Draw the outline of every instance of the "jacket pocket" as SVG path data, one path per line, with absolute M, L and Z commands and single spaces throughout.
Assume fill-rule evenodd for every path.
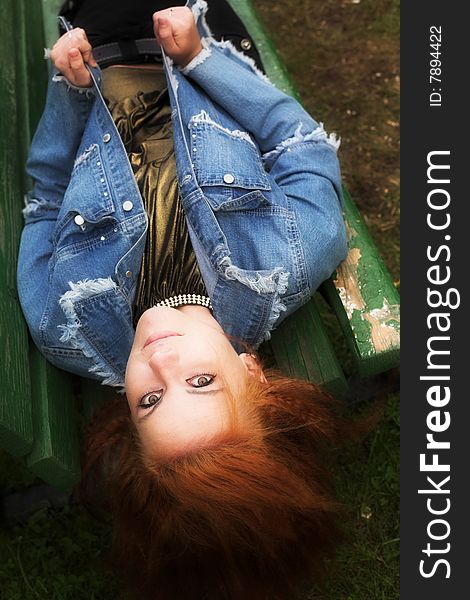
M 103 165 L 99 147 L 96 143 L 79 153 L 76 160 L 69 184 L 64 197 L 54 235 L 54 241 L 56 245 L 61 245 L 66 237 L 78 235 L 77 241 L 83 239 L 83 233 L 90 235 L 96 227 L 101 227 L 115 221 L 111 216 L 115 210 L 110 189 Z
M 92 377 L 88 372 L 89 369 L 92 364 L 89 358 L 86 357 L 82 350 L 78 349 L 72 349 L 57 347 L 42 347 L 41 351 L 47 360 L 56 367 L 78 375 Z
M 256 208 L 268 205 L 269 201 L 263 193 L 271 189 L 268 178 L 263 166 L 258 148 L 248 133 L 237 130 L 230 130 L 214 122 L 192 120 L 189 125 L 191 144 L 191 157 L 197 181 L 207 199 L 214 210 L 232 210 Z

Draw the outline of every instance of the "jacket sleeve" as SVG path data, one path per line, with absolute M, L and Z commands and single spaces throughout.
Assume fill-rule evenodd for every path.
M 273 86 L 263 74 L 257 72 L 248 64 L 234 57 L 229 47 L 220 47 L 213 43 L 202 51 L 182 72 L 200 85 L 209 97 L 215 101 L 249 132 L 253 134 L 263 154 L 268 153 L 298 132 L 298 136 L 307 135 L 321 126 L 308 114 L 296 100 Z
M 59 208 L 70 179 L 76 155 L 95 97 L 94 88 L 78 88 L 70 84 L 65 77 L 55 71 L 50 77 L 45 108 L 32 141 L 26 169 L 33 181 L 33 188 L 29 196 L 31 201 L 24 211 L 26 223 L 40 217 L 44 211 L 39 208 L 55 210 Z
M 32 141 L 26 168 L 33 181 L 33 187 L 27 196 L 24 210 L 25 226 L 22 233 L 17 268 L 17 279 L 19 298 L 34 341 L 40 347 L 39 330 L 49 292 L 49 283 L 51 275 L 50 260 L 54 252 L 53 235 L 65 192 L 69 183 L 75 158 L 93 102 L 94 93 L 92 89 L 81 89 L 72 87 L 64 77 L 56 72 L 50 78 L 45 108 Z
M 304 253 L 309 272 L 309 284 L 312 292 L 330 275 L 347 254 L 346 232 L 341 210 L 342 190 L 340 170 L 336 152 L 339 144 L 333 134 L 328 136 L 321 125 L 307 113 L 296 100 L 276 88 L 238 58 L 232 56 L 229 48 L 215 44 L 206 47 L 182 72 L 200 86 L 208 96 L 225 110 L 247 131 L 254 137 L 260 149 L 265 167 L 268 172 L 273 186 L 287 198 L 287 203 L 296 214 Z

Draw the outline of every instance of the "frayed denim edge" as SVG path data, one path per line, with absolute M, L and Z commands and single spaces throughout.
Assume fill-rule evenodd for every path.
M 204 17 L 208 9 L 207 1 L 203 0 L 198 0 L 192 5 L 191 9 L 196 23 L 199 18 L 200 17 Z
M 274 296 L 271 312 L 268 318 L 267 330 L 262 341 L 268 340 L 271 336 L 270 332 L 274 327 L 281 313 L 286 311 L 286 306 L 282 301 L 281 296 L 286 293 L 290 274 L 281 267 L 277 267 L 267 275 L 255 271 L 255 277 L 251 277 L 243 270 L 233 265 L 229 257 L 225 257 L 221 262 L 221 266 L 224 270 L 225 277 L 229 280 L 236 280 L 245 285 L 250 289 L 258 293 L 272 293 Z
M 240 130 L 231 130 L 222 126 L 218 123 L 213 120 L 206 111 L 202 110 L 201 112 L 191 118 L 188 126 L 191 127 L 191 123 L 205 123 L 210 125 L 217 129 L 218 129 L 231 136 L 232 137 L 242 139 L 248 142 L 255 147 L 257 146 L 255 144 L 248 133 Z
M 64 75 L 57 74 L 52 77 L 52 82 L 59 82 L 64 83 L 69 91 L 72 89 L 76 91 L 80 94 L 85 94 L 87 98 L 91 98 L 95 96 L 94 87 L 80 87 L 76 86 L 69 81 Z
M 182 74 L 186 75 L 210 56 L 211 52 L 206 38 L 202 36 L 201 41 L 203 48 L 199 54 L 187 65 L 184 67 L 176 67 Z M 198 0 L 192 5 L 191 9 L 196 24 L 200 17 L 209 36 L 212 35 L 205 19 L 205 15 L 208 9 L 207 1 L 203 0 Z M 172 85 L 173 90 L 176 96 L 179 84 L 174 72 L 175 65 L 173 60 L 164 53 L 166 63 L 168 76 Z
M 206 38 L 201 38 L 202 50 L 184 67 L 177 67 L 183 75 L 187 75 L 199 65 L 203 63 L 206 59 L 210 57 L 212 53 L 207 41 Z
M 191 8 L 196 24 L 199 19 L 207 35 L 207 40 L 202 38 L 203 47 L 207 42 L 207 48 L 210 43 L 220 48 L 228 48 L 242 61 L 249 65 L 253 71 L 253 72 L 270 85 L 274 85 L 269 79 L 258 67 L 253 59 L 237 49 L 235 45 L 229 40 L 217 41 L 214 36 L 206 20 L 206 15 L 208 8 L 207 2 L 204 0 L 197 0 Z M 203 60 L 204 60 L 210 55 L 205 55 Z M 198 65 L 194 65 L 193 68 Z
M 57 326 L 62 332 L 60 339 L 61 342 L 68 343 L 74 348 L 81 350 L 87 358 L 91 359 L 95 363 L 89 370 L 90 373 L 101 379 L 101 384 L 119 388 L 121 394 L 124 390 L 124 382 L 119 374 L 114 371 L 98 356 L 96 352 L 86 339 L 80 332 L 81 324 L 75 309 L 75 303 L 80 300 L 83 300 L 91 296 L 117 287 L 115 282 L 110 277 L 93 280 L 83 280 L 75 283 L 69 282 L 70 289 L 60 298 L 59 303 L 67 319 L 67 324 Z
M 22 209 L 22 213 L 25 220 L 27 222 L 32 219 L 36 219 L 41 217 L 43 213 L 47 212 L 51 210 L 57 211 L 57 205 L 47 200 L 42 200 L 30 197 L 27 193 L 24 199 L 25 207 Z
M 309 141 L 324 141 L 337 152 L 340 145 L 340 139 L 338 139 L 335 133 L 327 134 L 324 129 L 323 123 L 319 123 L 318 127 L 308 134 L 302 134 L 301 132 L 303 124 L 299 123 L 294 135 L 278 144 L 275 149 L 264 154 L 262 157 L 264 163 L 267 168 L 271 167 L 277 158 L 285 149 L 294 144 Z
M 75 168 L 86 160 L 98 145 L 94 143 L 93 143 L 78 156 L 75 160 L 73 168 L 75 169 Z

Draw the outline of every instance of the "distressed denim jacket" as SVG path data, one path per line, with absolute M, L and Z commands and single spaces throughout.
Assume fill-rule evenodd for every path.
M 271 85 L 251 61 L 228 43 L 214 40 L 204 19 L 205 1 L 189 2 L 200 30 L 204 50 L 184 69 L 176 68 L 167 56 L 164 60 L 171 101 L 178 183 L 193 247 L 217 319 L 227 334 L 256 348 L 284 318 L 303 304 L 346 256 L 346 234 L 341 212 L 341 185 L 335 140 L 292 99 Z M 133 339 L 132 306 L 146 238 L 147 218 L 126 152 L 99 89 L 100 72 L 93 68 L 94 87 L 78 90 L 57 72 L 51 76 L 45 110 L 33 140 L 26 170 L 35 182 L 24 210 L 25 222 L 19 255 L 18 282 L 20 301 L 34 341 L 46 358 L 58 367 L 121 388 Z

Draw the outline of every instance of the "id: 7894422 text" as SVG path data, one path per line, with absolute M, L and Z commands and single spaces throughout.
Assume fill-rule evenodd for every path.
M 442 104 L 442 89 L 441 85 L 442 81 L 442 62 L 441 58 L 442 27 L 433 25 L 429 29 L 429 82 L 430 86 L 429 101 L 429 105 L 432 107 L 440 107 Z

